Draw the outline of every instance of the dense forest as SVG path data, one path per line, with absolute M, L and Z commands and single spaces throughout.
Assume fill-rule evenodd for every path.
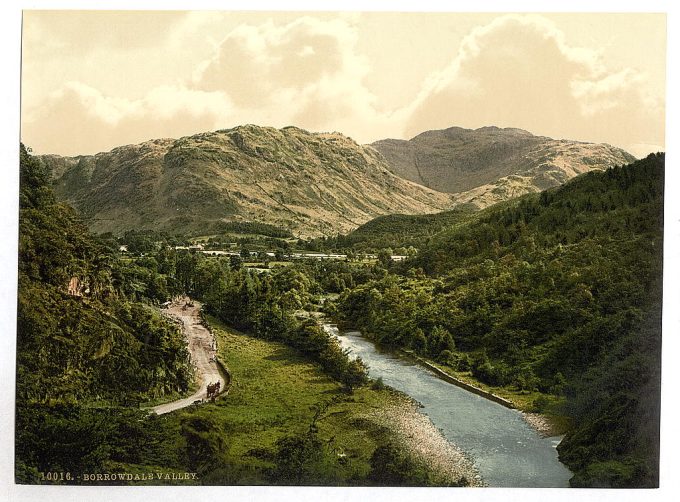
M 38 473 L 49 469 L 83 471 L 101 469 L 105 461 L 121 461 L 150 448 L 160 448 L 158 431 L 135 425 L 144 414 L 130 406 L 140 401 L 186 391 L 191 384 L 192 372 L 184 339 L 178 329 L 145 304 L 135 301 L 134 286 L 126 275 L 125 268 L 112 251 L 92 237 L 70 207 L 56 201 L 48 182 L 48 173 L 21 147 L 19 273 L 17 348 L 16 473 L 19 482 L 39 482 Z
M 446 228 L 467 220 L 473 214 L 472 210 L 462 207 L 447 211 L 433 214 L 415 215 L 396 214 L 380 216 L 360 226 L 349 234 L 313 239 L 306 244 L 307 248 L 317 250 L 355 252 L 374 251 L 390 248 L 420 248 L 425 244 L 435 235 Z
M 662 277 L 664 155 L 657 154 L 623 167 L 585 174 L 561 187 L 482 211 L 466 222 L 441 231 L 408 262 L 393 266 L 390 274 L 342 293 L 337 305 L 337 316 L 383 345 L 410 349 L 452 371 L 467 372 L 484 384 L 538 393 L 533 408 L 568 415 L 574 424 L 559 447 L 560 457 L 575 473 L 572 486 L 656 486 L 658 471 L 658 430 Z

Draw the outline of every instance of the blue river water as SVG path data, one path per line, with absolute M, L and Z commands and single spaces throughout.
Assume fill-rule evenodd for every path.
M 442 380 L 425 368 L 396 355 L 379 351 L 373 343 L 358 332 L 341 333 L 332 325 L 324 325 L 324 329 L 337 337 L 343 348 L 349 349 L 352 355 L 360 357 L 369 366 L 369 373 L 372 378 L 382 378 L 384 383 L 410 396 L 423 405 L 421 412 L 426 414 L 447 439 L 465 452 L 474 462 L 485 483 L 492 487 L 569 487 L 568 481 L 572 474 L 558 459 L 556 448 L 561 437 L 545 438 L 525 422 L 519 412 L 505 407 Z

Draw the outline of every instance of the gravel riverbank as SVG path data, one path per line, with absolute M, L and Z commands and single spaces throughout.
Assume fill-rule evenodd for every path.
M 561 431 L 558 429 L 557 425 L 553 424 L 546 416 L 536 413 L 522 412 L 522 415 L 525 421 L 531 426 L 543 437 L 553 437 L 562 435 Z
M 405 396 L 401 396 L 397 403 L 373 412 L 368 418 L 392 430 L 396 435 L 400 443 L 418 460 L 429 466 L 442 484 L 456 484 L 464 477 L 468 482 L 469 486 L 485 486 L 472 461 L 458 448 L 449 442 L 435 426 L 427 416 L 418 411 L 418 405 L 411 399 Z

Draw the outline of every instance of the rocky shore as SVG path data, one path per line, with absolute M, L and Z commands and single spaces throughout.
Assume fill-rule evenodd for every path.
M 373 412 L 368 418 L 392 430 L 396 435 L 400 443 L 419 461 L 427 465 L 441 483 L 455 485 L 460 483 L 464 478 L 469 486 L 485 486 L 472 461 L 458 448 L 447 440 L 426 415 L 419 412 L 417 403 L 403 394 L 396 404 L 385 407 Z
M 556 425 L 551 422 L 546 416 L 536 413 L 522 412 L 523 419 L 539 433 L 542 437 L 553 437 L 561 435 L 561 434 Z

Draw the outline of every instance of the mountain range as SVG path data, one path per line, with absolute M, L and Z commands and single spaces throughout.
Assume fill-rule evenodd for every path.
M 581 173 L 629 163 L 635 158 L 615 146 L 545 138 L 519 129 L 482 128 L 474 130 L 457 128 L 425 132 L 408 141 L 388 139 L 364 146 L 339 133 L 311 133 L 295 127 L 275 128 L 247 125 L 175 139 L 156 139 L 92 155 L 69 157 L 43 155 L 38 158 L 51 171 L 57 195 L 75 207 L 93 231 L 121 233 L 131 229 L 165 230 L 180 234 L 205 235 L 218 232 L 222 224 L 234 222 L 259 222 L 277 226 L 304 238 L 346 233 L 378 216 L 392 214 L 430 214 L 461 206 L 477 209 L 518 196 L 556 186 Z
M 446 129 L 427 131 L 409 140 L 388 139 L 377 141 L 371 145 L 383 155 L 393 172 L 399 176 L 439 191 L 454 194 L 455 204 L 468 203 L 479 209 L 501 201 L 557 186 L 582 173 L 630 163 L 636 159 L 623 150 L 609 145 L 555 139 L 534 135 L 524 130 L 513 128 L 484 127 L 477 129 L 464 129 L 457 126 Z

